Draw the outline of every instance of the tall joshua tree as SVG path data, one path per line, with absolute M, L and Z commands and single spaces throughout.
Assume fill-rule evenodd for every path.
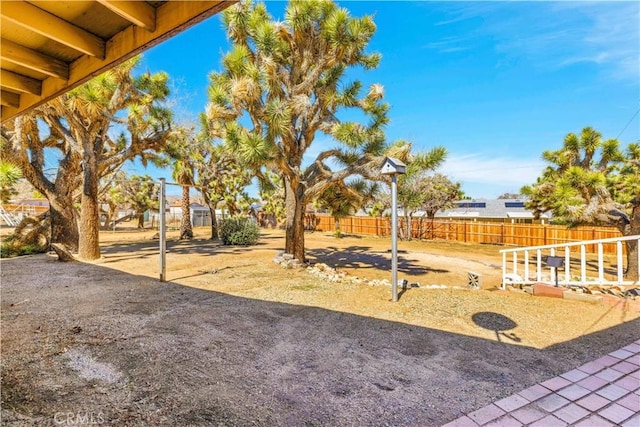
M 352 176 L 373 177 L 377 174 L 387 147 L 383 128 L 387 121 L 388 106 L 383 101 L 383 87 L 375 83 L 362 95 L 362 83 L 356 81 L 345 83 L 348 70 L 359 66 L 367 70 L 377 67 L 381 55 L 365 51 L 376 29 L 372 17 L 355 18 L 330 0 L 291 1 L 287 6 L 284 21 L 274 21 L 263 4 L 241 2 L 223 11 L 223 21 L 233 49 L 223 57 L 223 70 L 210 75 L 209 102 L 206 111 L 210 131 L 223 138 L 228 146 L 243 159 L 243 164 L 255 167 L 266 167 L 279 175 L 284 183 L 286 218 L 286 237 L 285 250 L 299 260 L 304 261 L 304 215 L 306 206 L 329 187 Z M 317 133 L 325 133 L 331 141 L 318 150 L 319 154 L 305 167 L 302 160 L 316 140 Z M 356 109 L 369 120 L 366 124 L 339 120 L 338 115 L 348 109 Z
M 555 218 L 572 226 L 583 224 L 615 225 L 623 235 L 640 235 L 640 144 L 636 143 L 629 144 L 625 150 L 621 150 L 619 142 L 615 139 L 603 140 L 601 134 L 591 127 L 585 127 L 579 136 L 573 133 L 566 134 L 562 148 L 543 152 L 542 158 L 549 163 L 535 184 L 523 187 L 521 193 L 529 197 L 527 207 L 535 211 L 537 215 L 551 210 Z M 628 280 L 638 281 L 638 245 L 636 241 L 627 241 L 627 272 L 625 276 Z

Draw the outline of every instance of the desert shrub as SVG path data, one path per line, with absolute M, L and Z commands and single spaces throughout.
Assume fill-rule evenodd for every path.
M 258 241 L 260 229 L 256 222 L 248 218 L 232 218 L 223 220 L 220 226 L 220 235 L 224 245 L 243 245 L 241 246 L 255 245 Z
M 4 238 L 0 247 L 0 258 L 8 258 L 17 256 L 28 255 L 45 252 L 47 247 L 36 243 L 26 243 L 18 239 L 14 235 Z

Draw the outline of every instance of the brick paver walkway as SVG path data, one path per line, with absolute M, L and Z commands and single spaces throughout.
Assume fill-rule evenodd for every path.
M 448 423 L 443 427 L 472 427 L 485 426 L 518 427 L 522 426 L 543 427 L 568 426 L 585 427 L 607 427 L 611 426 L 640 427 L 640 340 L 627 346 L 563 374 L 528 388 L 516 394 L 500 400 Z

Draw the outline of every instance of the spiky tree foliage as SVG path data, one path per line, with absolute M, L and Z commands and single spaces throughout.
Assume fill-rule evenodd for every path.
M 601 134 L 591 127 L 585 127 L 579 136 L 571 132 L 565 137 L 563 147 L 558 150 L 543 151 L 542 158 L 549 163 L 535 184 L 523 187 L 521 193 L 529 197 L 526 207 L 534 211 L 537 216 L 545 212 L 552 212 L 555 220 L 574 226 L 582 224 L 607 225 L 616 226 L 623 235 L 640 235 L 640 143 L 631 143 L 625 150 L 621 150 L 619 142 L 615 139 L 603 140 Z M 627 279 L 638 280 L 638 253 L 637 242 L 627 241 Z
M 223 71 L 211 74 L 207 115 L 211 129 L 224 139 L 226 144 L 243 159 L 245 165 L 265 165 L 281 176 L 284 185 L 286 217 L 286 238 L 285 251 L 304 262 L 304 208 L 329 187 L 355 175 L 369 177 L 377 174 L 387 147 L 383 127 L 388 121 L 382 86 L 374 83 L 363 95 L 360 81 L 346 82 L 347 71 L 355 66 L 370 70 L 378 65 L 381 55 L 367 53 L 366 48 L 376 29 L 372 17 L 355 18 L 330 0 L 290 1 L 283 22 L 274 21 L 267 11 L 265 5 L 242 2 L 225 10 L 223 14 L 224 26 L 234 47 L 223 58 Z M 329 135 L 332 142 L 324 146 L 308 167 L 303 166 L 303 158 L 319 132 Z M 366 124 L 350 121 L 341 122 L 337 117 L 344 109 L 356 109 L 369 120 Z
M 51 205 L 53 242 L 60 242 L 79 252 L 80 258 L 89 260 L 99 258 L 99 179 L 116 172 L 125 161 L 138 157 L 145 163 L 156 156 L 156 152 L 163 147 L 170 129 L 170 111 L 161 104 L 168 95 L 167 77 L 165 73 L 133 75 L 134 68 L 140 59 L 134 58 L 120 65 L 19 118 L 2 130 L 2 135 L 9 143 L 3 145 L 2 154 L 21 167 L 26 178 L 40 192 L 46 196 Z M 56 176 L 52 181 L 45 172 L 45 153 L 56 150 L 59 159 Z M 78 189 L 80 194 L 80 221 L 74 206 L 74 193 Z M 112 138 L 112 128 L 118 136 Z M 84 237 L 79 240 L 79 232 Z
M 407 165 L 405 173 L 397 177 L 398 195 L 398 204 L 403 208 L 404 222 L 405 226 L 404 233 L 404 239 L 411 240 L 411 226 L 414 213 L 419 209 L 423 207 L 426 197 L 421 186 L 422 180 L 426 173 L 435 169 L 446 159 L 447 152 L 444 147 L 436 147 L 429 151 L 425 152 L 411 153 L 412 144 L 402 141 L 393 145 L 389 151 L 390 155 L 402 161 Z
M 377 182 L 366 181 L 362 179 L 359 179 L 346 184 L 342 183 L 328 187 L 325 190 L 316 200 L 315 205 L 320 209 L 328 211 L 334 220 L 335 233 L 337 237 L 341 237 L 340 220 L 353 214 L 363 207 L 368 202 L 374 198 L 380 188 Z
M 18 192 L 13 188 L 23 176 L 20 167 L 10 162 L 0 160 L 0 203 L 6 203 Z
M 144 213 L 151 209 L 155 210 L 159 209 L 159 185 L 148 175 L 134 175 L 128 176 L 123 172 L 119 172 L 117 176 L 118 179 L 114 179 L 107 191 L 105 191 L 104 201 L 110 205 L 110 216 L 108 220 L 112 218 L 111 206 L 131 208 L 134 212 L 138 221 L 137 227 L 141 229 L 144 228 Z M 107 220 L 106 225 L 110 224 Z
M 423 175 L 420 186 L 422 194 L 424 194 L 424 200 L 421 207 L 426 213 L 428 218 L 433 219 L 438 211 L 454 208 L 455 206 L 454 202 L 462 198 L 463 194 L 460 183 L 451 181 L 448 177 L 439 173 L 431 175 Z
M 281 179 L 277 174 L 267 171 L 263 178 L 258 181 L 259 187 L 259 195 L 262 202 L 261 208 L 265 215 L 272 216 L 276 225 L 283 224 L 286 218 L 285 206 L 284 187 Z
M 245 189 L 251 182 L 251 169 L 246 168 L 239 160 L 237 156 L 223 145 L 220 140 L 210 138 L 216 132 L 210 132 L 207 128 L 209 122 L 202 116 L 202 131 L 198 136 L 194 149 L 193 159 L 196 173 L 196 182 L 210 211 L 211 219 L 211 240 L 220 238 L 219 229 L 217 221 L 216 210 L 224 203 L 232 215 L 237 211 L 238 200 L 240 200 Z
M 122 171 L 119 171 L 114 174 L 103 184 L 103 188 L 100 194 L 100 204 L 109 206 L 104 223 L 105 228 L 109 228 L 118 208 L 123 207 L 125 200 L 122 185 L 127 178 L 126 172 Z

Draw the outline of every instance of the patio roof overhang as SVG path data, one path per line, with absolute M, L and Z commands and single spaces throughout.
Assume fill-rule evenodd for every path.
M 3 123 L 81 84 L 114 66 L 171 37 L 189 27 L 216 14 L 237 1 L 191 1 L 169 0 L 147 1 L 109 0 L 85 1 L 12 1 L 3 0 L 0 4 L 0 89 L 1 119 Z

